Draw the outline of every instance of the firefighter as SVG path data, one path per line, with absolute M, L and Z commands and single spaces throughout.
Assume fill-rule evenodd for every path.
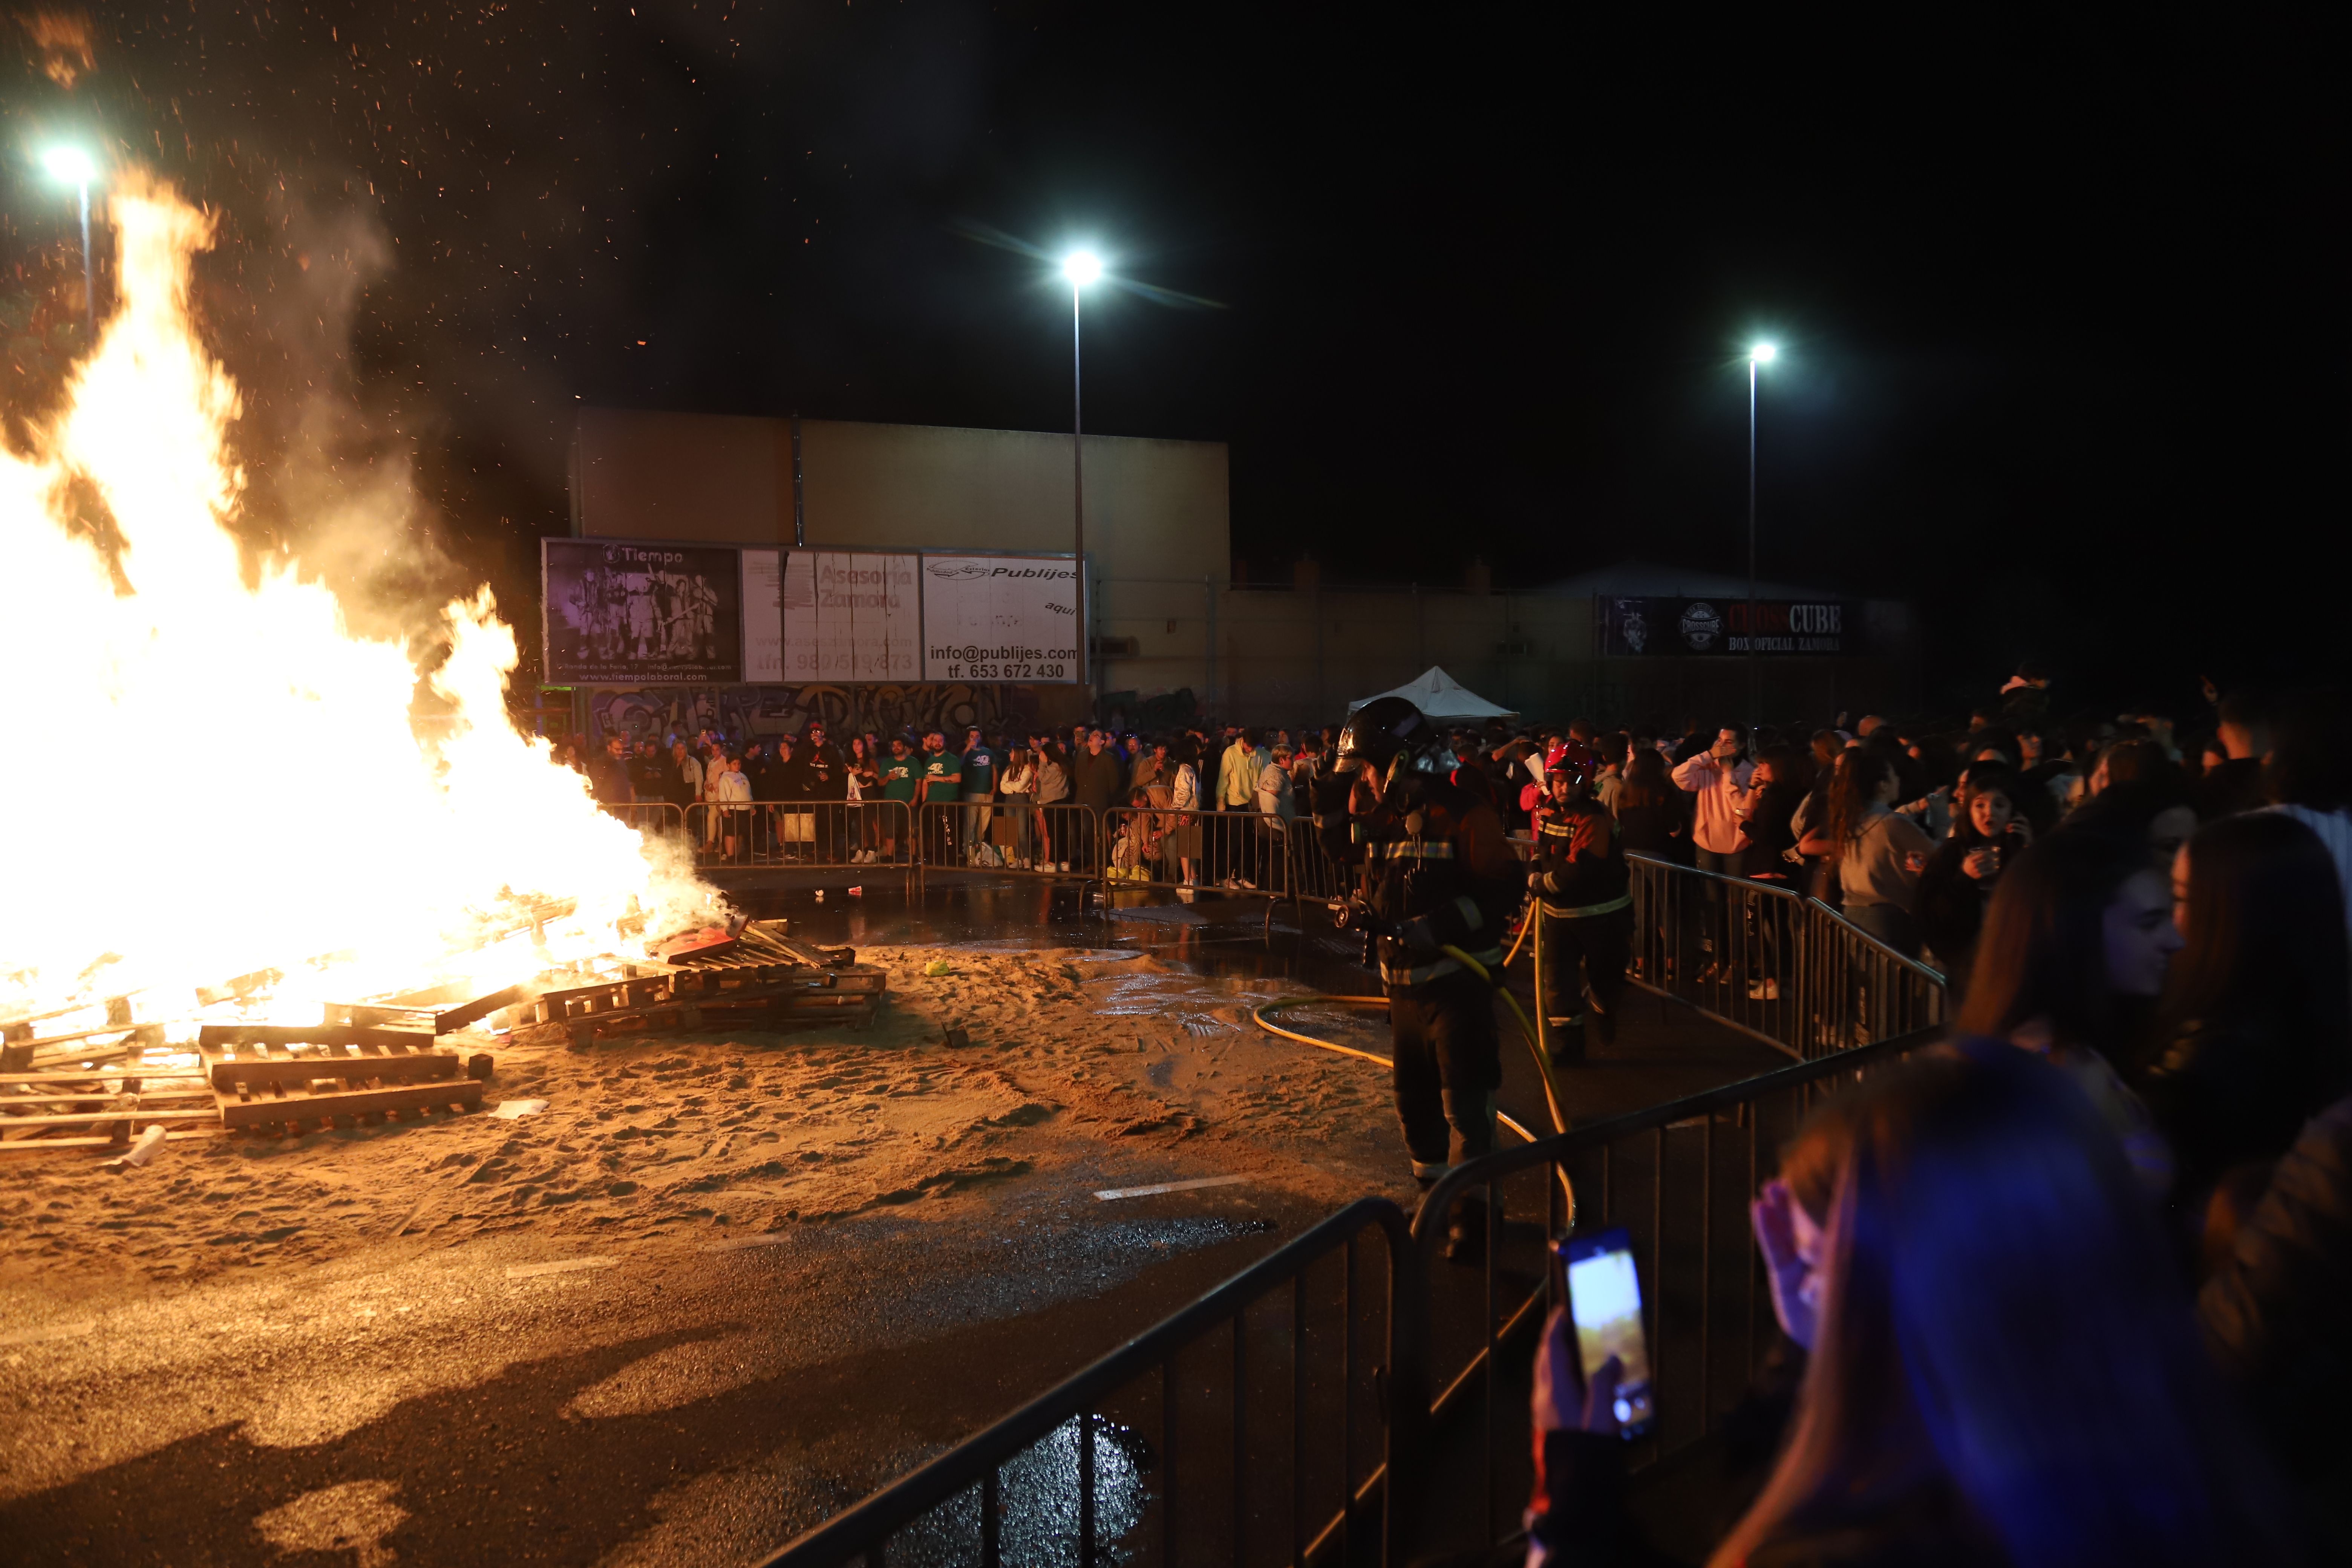
M 1357 710 L 1339 738 L 1340 769 L 1360 773 L 1368 763 L 1383 782 L 1379 800 L 1355 820 L 1364 856 L 1362 896 L 1371 913 L 1381 974 L 1390 1001 L 1395 1100 L 1414 1176 L 1426 1191 L 1454 1166 L 1489 1153 L 1495 1146 L 1495 1095 L 1500 1085 L 1499 1036 L 1489 983 L 1442 950 L 1450 945 L 1498 972 L 1506 924 L 1519 898 L 1519 868 L 1501 820 L 1486 795 L 1454 781 L 1454 760 L 1418 709 L 1402 699 L 1382 698 Z M 1449 1215 L 1447 1257 L 1474 1261 L 1484 1256 L 1487 1222 L 1484 1203 L 1473 1197 Z
M 1623 996 L 1633 921 L 1628 871 L 1613 816 L 1591 797 L 1591 777 L 1585 769 L 1565 761 L 1546 776 L 1550 797 L 1537 810 L 1537 857 L 1527 881 L 1540 923 L 1537 934 L 1546 1052 L 1555 1067 L 1577 1064 L 1584 1060 L 1587 1023 L 1603 1046 L 1614 1040 L 1615 1020 Z

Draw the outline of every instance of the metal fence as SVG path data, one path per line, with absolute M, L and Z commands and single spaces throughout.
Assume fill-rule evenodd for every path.
M 1688 1004 L 1738 1029 L 1807 1060 L 1943 1022 L 1946 1005 L 1944 980 L 1937 971 L 1886 946 L 1824 905 L 1786 887 L 1694 869 L 1644 856 L 1630 855 L 1634 914 L 1630 979 L 1645 989 Z
M 1116 807 L 1104 814 L 1106 879 L 1121 886 L 1169 888 L 1219 888 L 1227 893 L 1285 899 L 1297 897 L 1302 841 L 1311 835 L 1302 824 L 1256 811 L 1178 811 L 1147 807 Z
M 1414 1533 L 1385 1480 L 1422 1442 L 1417 1413 L 1426 1406 L 1423 1263 L 1402 1211 L 1383 1198 L 1358 1201 L 1003 1420 L 794 1541 L 766 1560 L 769 1568 L 808 1568 L 842 1563 L 1092 1564 L 1360 1561 Z
M 771 867 L 825 867 L 869 864 L 910 868 L 917 857 L 913 816 L 907 802 L 896 800 L 698 803 L 684 809 L 682 828 L 703 863 Z
M 669 837 L 682 836 L 686 832 L 685 809 L 670 802 L 604 803 L 600 808 L 626 825 L 643 832 Z
M 1101 876 L 1106 850 L 1102 816 L 1091 807 L 1061 803 L 1046 805 L 990 802 L 926 802 L 917 811 L 921 870 L 982 870 L 1006 874 L 1095 879 Z
M 1486 1547 L 1516 1531 L 1518 1508 L 1533 1479 L 1525 1397 L 1537 1333 L 1554 1301 L 1546 1243 L 1577 1226 L 1628 1229 L 1643 1286 L 1655 1427 L 1628 1456 L 1637 1471 L 1689 1451 L 1713 1437 L 1752 1384 L 1763 1354 L 1779 1338 L 1748 1205 L 1776 1168 L 1778 1153 L 1818 1103 L 1942 1038 L 1941 1029 L 1926 1027 L 1491 1155 L 1452 1171 L 1424 1198 L 1412 1227 L 1433 1287 L 1430 1364 L 1462 1369 L 1448 1378 L 1433 1412 L 1433 1449 L 1458 1461 L 1421 1519 L 1419 1549 Z M 1487 1229 L 1485 1262 L 1475 1282 L 1436 1259 L 1445 1242 L 1449 1210 L 1464 1198 L 1484 1201 Z M 1540 1226 L 1505 1223 L 1508 1214 L 1543 1216 Z

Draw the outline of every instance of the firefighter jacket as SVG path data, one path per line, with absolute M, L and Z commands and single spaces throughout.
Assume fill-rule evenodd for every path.
M 1540 817 L 1537 836 L 1537 873 L 1533 886 L 1546 915 L 1555 918 L 1574 919 L 1605 915 L 1630 908 L 1629 870 L 1622 850 L 1615 819 L 1595 803 L 1579 800 L 1564 808 L 1553 808 Z
M 1520 895 L 1520 868 L 1498 814 L 1484 797 L 1438 776 L 1415 774 L 1362 821 L 1368 853 L 1367 892 L 1372 910 L 1392 931 L 1378 943 L 1382 980 L 1391 987 L 1422 985 L 1463 970 L 1461 964 L 1440 950 L 1455 945 L 1491 969 L 1500 967 L 1505 928 Z

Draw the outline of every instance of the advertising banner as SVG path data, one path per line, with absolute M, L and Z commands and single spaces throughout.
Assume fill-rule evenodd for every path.
M 783 552 L 777 550 L 749 549 L 742 551 L 744 679 L 748 683 L 775 683 L 784 680 L 785 655 L 782 611 Z
M 542 541 L 543 679 L 557 685 L 598 682 L 736 682 L 744 679 L 742 552 L 733 548 L 621 541 L 548 539 Z
M 921 593 L 918 582 L 921 558 L 916 554 L 794 550 L 786 557 L 782 582 L 783 673 L 779 679 L 793 683 L 895 683 L 918 680 L 920 663 Z
M 1748 602 L 1744 598 L 1602 597 L 1595 601 L 1598 651 L 1604 656 L 1706 656 L 1749 653 Z M 1857 606 L 1843 601 L 1757 600 L 1753 650 L 1759 655 L 1835 655 L 1862 652 Z
M 1074 683 L 1077 678 L 1076 578 L 1072 556 L 952 555 L 926 553 L 922 558 L 923 679 L 966 682 Z

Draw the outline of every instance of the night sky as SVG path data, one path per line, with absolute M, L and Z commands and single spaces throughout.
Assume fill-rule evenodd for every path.
M 1629 557 L 1744 571 L 1745 342 L 1762 332 L 1784 346 L 1763 391 L 1762 572 L 1920 604 L 1931 697 L 1945 707 L 1983 699 L 2022 654 L 2055 666 L 2063 701 L 2190 707 L 2194 679 L 2333 679 L 2344 634 L 2346 348 L 2343 122 L 2330 37 L 2189 12 L 2109 20 L 1730 21 L 1687 9 L 1639 27 L 1582 9 L 899 4 L 178 5 L 97 15 L 83 55 L 67 12 L 16 29 L 0 197 L 10 417 L 38 412 L 71 345 L 79 276 L 70 206 L 31 163 L 43 140 L 77 132 L 215 205 L 226 233 L 204 276 L 206 318 L 251 401 L 239 442 L 273 478 L 255 495 L 255 531 L 303 548 L 335 500 L 413 464 L 428 511 L 390 558 L 339 542 L 341 569 L 421 587 L 487 574 L 527 626 L 538 533 L 564 531 L 563 447 L 579 404 L 1034 428 L 1067 425 L 1067 298 L 1034 259 L 973 235 L 1096 243 L 1123 274 L 1216 303 L 1208 309 L 1104 291 L 1088 309 L 1088 428 L 1231 442 L 1235 555 L 1261 580 L 1312 552 L 1329 581 L 1455 584 L 1474 552 L 1523 586 Z

